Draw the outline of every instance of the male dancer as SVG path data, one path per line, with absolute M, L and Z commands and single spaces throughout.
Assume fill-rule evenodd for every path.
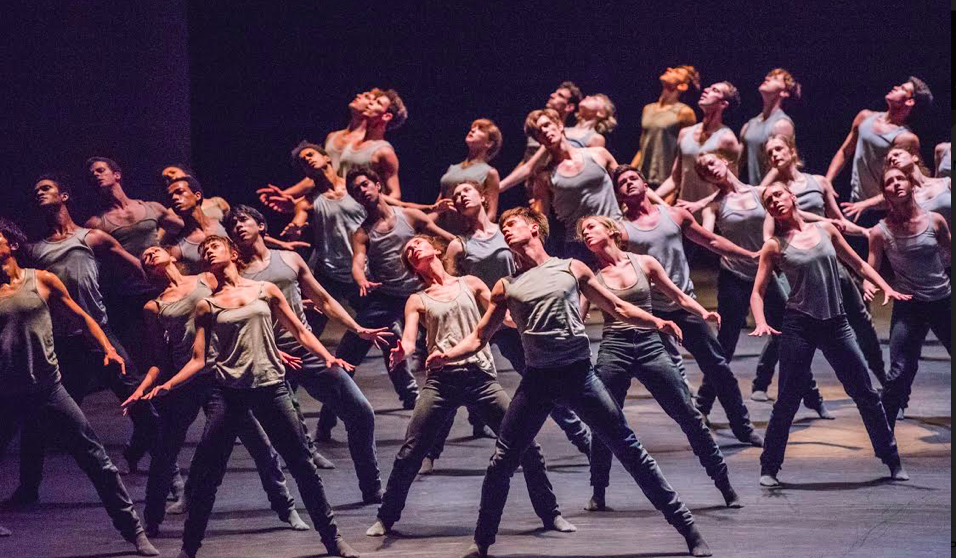
M 685 538 L 693 556 L 711 556 L 710 550 L 694 523 L 693 516 L 667 482 L 628 424 L 621 409 L 595 374 L 590 358 L 590 345 L 580 313 L 581 295 L 619 320 L 679 337 L 681 333 L 676 324 L 658 318 L 620 299 L 600 284 L 587 266 L 576 260 L 563 260 L 548 256 L 543 243 L 548 233 L 546 220 L 542 214 L 526 208 L 515 208 L 502 214 L 501 226 L 505 239 L 515 256 L 517 271 L 515 275 L 498 281 L 492 292 L 489 307 L 473 332 L 452 348 L 431 353 L 425 365 L 431 370 L 438 370 L 449 363 L 474 355 L 485 346 L 510 312 L 521 333 L 529 370 L 519 386 L 502 422 L 502 428 L 484 481 L 475 541 L 464 556 L 468 558 L 485 557 L 494 542 L 509 489 L 510 479 L 557 400 L 570 405 L 621 461 L 652 503 Z
M 771 167 L 765 157 L 764 145 L 771 135 L 785 135 L 793 137 L 795 133 L 793 121 L 782 109 L 784 102 L 799 100 L 802 87 L 785 68 L 775 68 L 768 73 L 758 89 L 763 103 L 761 113 L 749 120 L 741 130 L 740 135 L 743 145 L 741 162 L 745 163 L 749 180 L 748 184 L 759 185 Z
M 175 235 L 166 235 L 162 242 L 171 245 L 170 253 L 180 264 L 184 265 L 190 274 L 198 274 L 202 268 L 202 258 L 197 248 L 208 235 L 225 236 L 226 232 L 221 223 L 209 217 L 202 208 L 202 185 L 191 175 L 174 180 L 167 185 L 167 194 L 172 209 L 184 222 L 183 228 Z
M 50 306 L 64 312 L 63 317 L 80 325 L 79 330 L 93 341 L 101 354 L 103 366 L 115 366 L 125 371 L 125 362 L 97 322 L 73 300 L 63 282 L 50 272 L 20 267 L 18 256 L 26 244 L 26 237 L 15 224 L 0 218 L 0 340 L 0 384 L 3 388 L 0 398 L 0 447 L 5 447 L 16 432 L 21 421 L 44 426 L 36 435 L 47 436 L 52 432 L 59 436 L 80 467 L 93 483 L 115 527 L 125 539 L 135 545 L 137 554 L 144 556 L 159 556 L 158 552 L 148 540 L 119 474 L 80 408 L 64 389 L 54 347 Z
M 936 145 L 934 150 L 935 170 L 934 176 L 938 178 L 951 177 L 951 142 L 944 142 Z
M 387 132 L 399 128 L 408 119 L 408 112 L 401 98 L 396 91 L 389 89 L 369 101 L 363 114 L 366 125 L 364 137 L 353 143 L 346 144 L 339 158 L 338 175 L 346 178 L 351 170 L 361 167 L 370 167 L 382 177 L 385 195 L 396 200 L 401 199 L 401 192 L 398 174 L 399 170 L 399 161 L 393 147 L 385 138 Z

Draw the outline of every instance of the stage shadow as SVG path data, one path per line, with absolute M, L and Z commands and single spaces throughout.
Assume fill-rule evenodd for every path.
M 766 490 L 764 494 L 771 495 L 787 490 L 828 492 L 831 491 L 844 491 L 865 489 L 885 485 L 892 485 L 895 487 L 912 490 L 929 491 L 937 491 L 940 489 L 929 487 L 916 485 L 905 482 L 900 482 L 894 481 L 889 477 L 883 477 L 866 481 L 825 482 L 795 483 L 781 482 L 780 487 Z

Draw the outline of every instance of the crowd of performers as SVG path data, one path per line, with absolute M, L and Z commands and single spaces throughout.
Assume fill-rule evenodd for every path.
M 831 420 L 810 366 L 818 348 L 857 407 L 875 452 L 895 481 L 907 480 L 892 430 L 905 411 L 928 330 L 950 351 L 950 143 L 936 146 L 935 173 L 928 170 L 909 124 L 933 101 L 927 84 L 913 76 L 887 93 L 885 111 L 860 110 L 824 175 L 806 172 L 798 155 L 795 124 L 783 108 L 800 97 L 800 85 L 786 69 L 773 69 L 759 86 L 764 108 L 736 134 L 723 122 L 741 96 L 727 80 L 702 88 L 696 110 L 680 101 L 702 87 L 697 70 L 685 65 L 663 72 L 659 99 L 643 107 L 640 147 L 631 164 L 620 164 L 604 145 L 617 123 L 612 100 L 564 81 L 523 123 L 528 145 L 523 161 L 504 178 L 491 164 L 503 141 L 493 121 L 479 118 L 467 129 L 465 159 L 448 167 L 433 205 L 402 202 L 398 155 L 386 137 L 409 117 L 396 91 L 372 89 L 353 98 L 347 127 L 329 134 L 323 146 L 303 141 L 291 153 L 304 178 L 286 189 L 270 185 L 257 192 L 263 208 L 289 216 L 285 230 L 271 236 L 261 210 L 208 196 L 191 168 L 175 163 L 161 170 L 168 204 L 128 198 L 119 164 L 106 157 L 92 157 L 84 170 L 99 206 L 82 226 L 70 216 L 71 187 L 55 175 L 42 175 L 30 186 L 45 231 L 31 243 L 12 220 L 0 219 L 0 448 L 20 433 L 20 484 L 4 505 L 25 507 L 38 501 L 45 442 L 55 437 L 93 483 L 116 529 L 144 556 L 159 555 L 150 542 L 168 513 L 186 513 L 181 558 L 196 557 L 237 437 L 251 454 L 273 511 L 295 530 L 310 529 L 298 514 L 278 458 L 284 461 L 326 550 L 335 556 L 358 556 L 339 533 L 319 470 L 334 466 L 315 449 L 342 420 L 363 503 L 380 505 L 367 536 L 384 536 L 398 523 L 415 477 L 433 471 L 459 406 L 467 406 L 475 434 L 497 438 L 482 489 L 474 543 L 463 555 L 485 557 L 496 537 L 513 473 L 521 466 L 535 512 L 547 530 L 576 531 L 560 512 L 536 435 L 549 415 L 590 462 L 593 493 L 586 510 L 606 509 L 612 455 L 618 458 L 651 503 L 684 538 L 692 556 L 711 555 L 692 515 L 629 425 L 621 408 L 632 379 L 638 379 L 681 430 L 729 509 L 743 505 L 706 417 L 719 400 L 737 440 L 762 449 L 759 485 L 778 488 L 790 427 L 801 402 Z M 385 486 L 379 472 L 373 408 L 352 377 L 373 345 L 382 349 L 389 378 L 404 408 L 413 412 Z M 108 386 L 134 430 L 121 456 L 130 472 L 150 453 L 142 522 L 119 473 L 80 408 L 92 386 Z M 749 398 L 768 402 L 768 387 L 779 364 L 778 395 L 764 436 L 755 430 L 730 363 L 750 312 L 757 327 L 749 335 L 767 337 Z M 716 312 L 697 303 L 688 262 L 701 249 L 720 256 Z M 867 306 L 876 297 L 893 301 L 888 370 Z M 178 459 L 188 429 L 202 410 L 206 423 L 185 482 Z M 495 345 L 523 379 L 513 395 L 500 386 L 489 345 Z M 595 365 L 584 326 L 591 305 L 603 314 L 603 334 Z M 299 386 L 324 405 L 313 433 L 306 425 L 296 398 Z M 523 183 L 530 204 L 499 213 L 499 193 Z M 330 318 L 346 328 L 334 354 L 317 339 Z M 704 375 L 696 394 L 687 381 L 680 346 L 691 353 Z M 852 195 L 840 204 L 831 182 L 850 165 Z M 308 261 L 295 251 L 309 245 Z

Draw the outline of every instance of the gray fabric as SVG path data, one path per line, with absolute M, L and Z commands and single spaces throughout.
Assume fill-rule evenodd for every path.
M 552 206 L 557 217 L 566 227 L 565 240 L 574 240 L 576 223 L 582 217 L 592 215 L 606 216 L 616 220 L 622 216 L 615 194 L 612 180 L 606 169 L 595 161 L 588 150 L 581 150 L 584 160 L 583 168 L 577 175 L 569 177 L 561 175 L 556 168 L 551 171 L 552 193 Z
M 883 219 L 879 223 L 885 238 L 884 251 L 894 271 L 893 288 L 904 294 L 912 294 L 915 300 L 926 301 L 935 301 L 951 295 L 950 279 L 946 273 L 939 249 L 939 245 L 935 229 L 930 222 L 924 230 L 914 235 L 905 235 L 894 233 Z
M 374 153 L 380 149 L 386 147 L 391 147 L 391 144 L 385 140 L 374 140 L 368 142 L 363 148 L 355 149 L 351 143 L 344 148 L 341 153 L 338 166 L 338 173 L 342 178 L 347 177 L 348 172 L 353 168 L 365 167 L 370 166 Z
M 91 316 L 96 323 L 104 326 L 107 322 L 107 315 L 99 285 L 100 281 L 100 271 L 97 259 L 85 239 L 91 230 L 86 228 L 78 228 L 68 237 L 59 241 L 42 240 L 28 245 L 26 251 L 29 258 L 37 267 L 54 273 L 65 285 L 70 295 L 85 312 Z M 83 330 L 71 320 L 58 320 L 53 324 L 54 332 L 57 336 L 77 335 Z
M 582 148 L 588 147 L 591 140 L 597 133 L 593 128 L 583 129 L 579 129 L 575 127 L 565 128 L 565 136 L 567 140 L 572 146 Z
M 951 177 L 951 146 L 946 149 L 942 158 L 939 165 L 938 174 L 939 177 Z
M 580 313 L 580 293 L 577 280 L 570 270 L 571 260 L 552 257 L 545 262 L 516 276 L 505 279 L 505 291 L 508 307 L 520 333 L 528 367 L 541 368 L 560 366 L 590 358 L 590 345 Z
M 363 207 L 348 194 L 338 200 L 332 200 L 320 194 L 315 197 L 313 204 L 312 228 L 314 233 L 313 248 L 309 264 L 314 273 L 346 283 L 354 283 L 351 271 L 353 252 L 351 242 L 351 236 L 360 226 L 367 216 Z
M 805 173 L 800 173 L 806 180 L 806 187 L 796 195 L 799 210 L 821 216 L 825 216 L 826 212 L 826 204 L 824 192 L 818 181 L 813 175 Z
M 440 179 L 441 193 L 441 197 L 451 198 L 455 187 L 459 184 L 467 180 L 483 184 L 492 168 L 488 163 L 480 161 L 473 163 L 466 167 L 461 163 L 450 165 Z
M 184 237 L 180 237 L 176 242 L 176 246 L 180 249 L 181 255 L 177 261 L 184 266 L 188 274 L 197 274 L 201 272 L 204 264 L 203 259 L 199 252 L 199 247 L 203 240 L 197 242 L 193 242 Z M 216 222 L 213 233 L 211 234 L 228 237 L 227 233 L 220 222 Z
M 488 239 L 479 239 L 472 235 L 459 238 L 464 248 L 460 258 L 460 265 L 463 273 L 475 276 L 482 280 L 489 288 L 493 288 L 499 279 L 514 274 L 516 269 L 513 255 L 505 241 L 501 230 L 496 228 L 495 234 Z
M 747 210 L 731 208 L 725 196 L 720 202 L 716 223 L 721 235 L 742 248 L 755 252 L 759 252 L 763 244 L 763 228 L 766 212 L 755 189 L 748 185 L 747 187 L 755 204 L 754 208 Z M 722 255 L 720 263 L 721 267 L 740 277 L 751 280 L 755 279 L 759 263 L 755 260 L 739 258 L 728 258 Z
M 659 221 L 654 228 L 645 230 L 626 220 L 620 221 L 628 234 L 626 251 L 651 256 L 658 260 L 673 283 L 688 296 L 695 297 L 688 261 L 684 252 L 682 230 L 670 215 L 669 210 L 661 206 L 654 206 L 660 213 Z M 654 289 L 651 294 L 654 311 L 674 311 L 679 309 L 678 305 L 665 295 Z
M 51 317 L 46 303 L 39 294 L 36 284 L 36 270 L 26 267 L 24 281 L 12 295 L 0 298 L 0 381 L 5 395 L 33 392 L 39 389 L 49 388 L 59 382 L 61 377 L 54 348 Z
M 851 201 L 858 201 L 868 199 L 882 193 L 882 182 L 884 163 L 886 156 L 890 150 L 896 137 L 905 131 L 911 131 L 908 126 L 900 126 L 890 132 L 883 134 L 876 133 L 874 126 L 875 120 L 885 113 L 879 112 L 873 114 L 865 119 L 858 128 L 858 137 L 852 163 L 851 190 Z
M 196 306 L 200 300 L 211 296 L 212 292 L 202 280 L 198 280 L 195 288 L 188 294 L 179 300 L 168 302 L 161 301 L 159 298 L 155 299 L 159 309 L 158 316 L 158 321 L 163 330 L 165 339 L 171 354 L 173 368 L 172 373 L 178 372 L 191 358 L 195 332 L 194 314 Z
M 827 320 L 845 314 L 840 287 L 838 260 L 834 247 L 827 232 L 820 225 L 810 225 L 818 227 L 819 242 L 811 248 L 805 250 L 794 247 L 781 237 L 777 237 L 781 244 L 782 249 L 779 265 L 786 276 L 791 288 L 787 304 L 788 309 L 797 311 L 819 320 Z
M 621 289 L 615 289 L 608 286 L 602 272 L 597 273 L 597 278 L 601 284 L 621 299 L 650 313 L 653 309 L 651 297 L 651 285 L 640 265 L 637 255 L 627 252 L 626 254 L 636 275 L 635 282 L 627 288 Z M 653 330 L 653 328 L 640 327 L 625 323 L 620 321 L 612 315 L 602 310 L 604 321 L 603 331 L 605 337 L 616 332 L 623 332 L 641 330 Z
M 715 191 L 715 187 L 702 179 L 695 171 L 695 163 L 699 154 L 716 152 L 721 136 L 728 133 L 734 135 L 728 126 L 722 126 L 710 136 L 701 145 L 695 138 L 695 134 L 703 127 L 703 123 L 699 123 L 687 129 L 679 143 L 679 153 L 682 170 L 682 181 L 679 185 L 679 199 L 690 201 L 696 201 L 706 197 Z
M 267 266 L 255 273 L 241 272 L 243 277 L 257 281 L 264 281 L 272 283 L 277 286 L 286 299 L 292 310 L 305 327 L 310 328 L 305 313 L 297 273 L 281 258 L 284 251 L 269 249 L 270 259 Z M 281 348 L 298 345 L 297 340 L 277 322 L 274 325 L 277 345 Z
M 678 141 L 679 133 L 682 128 L 679 114 L 688 106 L 680 102 L 670 105 L 666 105 L 662 108 L 656 102 L 645 106 L 642 114 L 640 148 L 642 157 L 640 168 L 649 183 L 653 185 L 658 185 L 664 182 L 671 174 L 674 160 L 678 152 Z
M 772 134 L 774 125 L 781 120 L 786 120 L 793 124 L 792 120 L 782 109 L 777 108 L 764 120 L 761 113 L 748 121 L 746 125 L 746 132 L 741 139 L 746 147 L 747 158 L 746 163 L 750 184 L 759 184 L 767 173 L 768 167 L 764 151 L 766 142 Z
M 232 308 L 220 306 L 211 298 L 206 299 L 211 306 L 213 315 L 210 339 L 211 368 L 220 384 L 232 389 L 249 389 L 274 385 L 284 381 L 284 369 L 275 340 L 271 309 L 264 295 L 264 282 L 260 282 L 257 296 L 243 306 Z
M 332 168 L 337 171 L 340 165 L 341 156 L 344 149 L 337 148 L 333 140 L 333 134 L 329 134 L 326 139 L 324 146 L 324 150 L 329 157 Z
M 369 239 L 367 248 L 369 267 L 374 280 L 383 284 L 377 289 L 385 294 L 396 296 L 407 296 L 421 290 L 423 286 L 420 280 L 409 271 L 401 261 L 401 254 L 405 245 L 416 233 L 414 229 L 405 216 L 404 211 L 396 207 L 391 207 L 395 218 L 395 222 L 391 230 L 383 233 L 375 230 L 375 226 L 370 226 L 368 230 Z
M 105 213 L 102 217 L 103 229 L 116 239 L 126 251 L 138 258 L 147 248 L 159 245 L 158 233 L 159 223 L 159 214 L 148 204 L 139 200 L 131 200 L 143 207 L 144 217 L 136 222 L 126 225 L 113 224 Z
M 473 293 L 460 277 L 458 281 L 459 292 L 451 301 L 442 301 L 428 295 L 424 290 L 417 293 L 424 306 L 424 317 L 423 324 L 426 330 L 426 342 L 428 354 L 438 351 L 447 351 L 474 331 L 482 316 Z M 496 373 L 489 344 L 484 346 L 479 352 L 465 359 L 455 361 L 451 363 L 456 367 L 471 365 L 496 378 Z
M 949 225 L 951 222 L 951 188 L 945 188 L 934 197 L 919 203 L 920 207 L 928 211 L 934 212 L 943 216 Z

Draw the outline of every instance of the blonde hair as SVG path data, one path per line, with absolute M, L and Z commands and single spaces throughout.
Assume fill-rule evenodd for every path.
M 616 116 L 616 106 L 607 95 L 600 93 L 592 95 L 604 102 L 605 110 L 605 116 L 595 122 L 595 131 L 601 134 L 606 134 L 611 132 L 617 127 L 618 123 Z M 580 104 L 575 118 L 579 121 L 581 120 Z
M 773 140 L 781 140 L 791 151 L 796 161 L 796 167 L 801 170 L 804 166 L 804 163 L 800 156 L 793 136 L 784 134 L 771 134 L 764 144 L 764 149 L 758 155 L 762 158 L 761 161 L 763 168 L 769 168 L 769 161 L 767 155 L 767 150 L 766 146 Z
M 532 110 L 526 118 L 524 125 L 524 134 L 532 138 L 539 130 L 537 122 L 543 115 L 556 124 L 563 125 L 563 121 L 557 111 L 549 108 Z
M 614 241 L 618 248 L 625 249 L 625 243 L 622 232 L 617 223 L 607 216 L 595 215 L 589 215 L 579 219 L 576 224 L 576 239 L 583 242 L 583 233 L 584 223 L 589 220 L 593 220 L 607 229 L 609 234 Z
M 499 219 L 499 223 L 503 225 L 512 217 L 519 217 L 529 224 L 534 224 L 538 226 L 539 230 L 539 236 L 543 244 L 547 240 L 549 233 L 549 227 L 547 218 L 541 213 L 528 207 L 522 206 L 518 206 L 504 212 Z
M 420 279 L 424 279 L 416 270 L 407 257 L 407 248 L 408 244 L 417 239 L 424 240 L 439 252 L 439 259 L 444 267 L 448 272 L 449 266 L 446 260 L 447 254 L 448 242 L 441 238 L 433 235 L 418 234 L 414 236 L 403 246 L 400 258 L 402 263 L 408 271 Z

